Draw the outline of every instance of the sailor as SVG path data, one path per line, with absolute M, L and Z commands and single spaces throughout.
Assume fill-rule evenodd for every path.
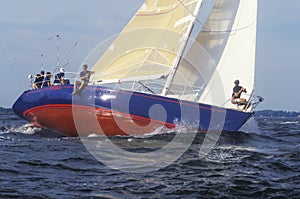
M 64 68 L 60 68 L 60 70 L 55 76 L 54 85 L 53 83 L 54 87 L 56 85 L 63 85 L 64 83 L 65 69 Z
M 36 89 L 41 88 L 44 78 L 44 73 L 45 73 L 43 70 L 39 73 L 41 74 L 37 74 L 36 73 L 35 78 L 33 85 L 33 88 Z
M 41 75 L 42 80 L 41 82 L 42 84 L 43 79 L 44 81 L 45 75 L 45 71 L 43 70 L 42 69 L 40 73 Z
M 49 72 L 47 72 L 45 77 L 44 78 L 42 87 L 46 87 L 51 86 L 51 81 L 50 83 L 51 79 L 50 81 L 51 77 L 51 73 Z
M 243 105 L 244 105 L 247 103 L 246 100 L 247 99 L 241 98 L 241 94 L 244 92 L 245 93 L 247 93 L 246 88 L 244 88 L 241 86 L 239 86 L 239 80 L 235 80 L 234 83 L 235 85 L 233 89 L 232 98 L 231 100 L 232 104 Z
M 83 88 L 86 87 L 89 81 L 91 74 L 94 74 L 94 71 L 89 71 L 87 70 L 88 66 L 89 65 L 85 64 L 82 66 L 82 70 L 80 74 L 80 81 L 75 81 L 74 85 L 74 89 L 72 95 L 75 95 L 76 93 L 80 94 Z M 78 90 L 77 91 L 77 86 L 79 86 Z

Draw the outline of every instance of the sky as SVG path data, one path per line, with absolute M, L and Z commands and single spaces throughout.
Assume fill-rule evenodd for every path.
M 16 0 L 0 0 L 1 4 L 0 11 L 0 67 L 2 76 L 0 80 L 0 88 L 2 92 L 0 96 L 0 107 L 11 107 L 14 102 L 23 91 L 29 88 L 28 74 L 34 74 L 40 71 L 42 63 L 40 54 L 44 54 L 43 69 L 52 71 L 56 64 L 56 50 L 57 46 L 56 35 L 60 34 L 60 59 L 66 56 L 73 46 L 78 43 L 70 57 L 69 64 L 65 69 L 69 71 L 77 71 L 87 54 L 102 41 L 120 32 L 144 1 L 139 0 Z M 256 94 L 262 96 L 266 99 L 258 108 L 259 110 L 266 109 L 294 111 L 300 111 L 300 94 L 298 86 L 300 86 L 300 66 L 298 58 L 300 58 L 300 0 L 259 0 L 258 11 L 258 18 L 256 64 L 255 89 Z

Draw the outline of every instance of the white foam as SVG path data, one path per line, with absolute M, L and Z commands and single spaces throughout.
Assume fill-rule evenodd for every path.
M 28 124 L 25 124 L 19 127 L 13 127 L 7 128 L 6 133 L 12 132 L 15 133 L 21 133 L 30 135 L 35 133 L 41 130 L 41 128 L 36 127 L 32 124 L 30 123 L 26 123 Z
M 300 122 L 298 121 L 289 121 L 285 122 L 281 122 L 280 124 L 298 124 Z
M 86 137 L 91 138 L 99 137 L 100 136 L 94 133 L 92 134 L 90 134 Z

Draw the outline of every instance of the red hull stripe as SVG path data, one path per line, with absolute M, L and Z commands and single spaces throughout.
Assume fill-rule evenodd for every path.
M 103 111 L 111 111 L 112 113 L 121 115 L 125 117 L 130 118 L 141 121 L 147 122 L 152 121 L 159 124 L 164 125 L 169 128 L 173 128 L 177 126 L 176 125 L 172 123 L 164 122 L 159 120 L 155 120 L 151 118 L 148 118 L 140 116 L 130 114 L 116 111 L 109 109 L 103 108 L 99 108 L 88 106 L 75 105 L 67 104 L 47 104 L 49 105 L 44 105 L 35 107 L 27 110 L 23 112 L 23 116 L 27 118 L 28 114 L 31 113 L 38 112 L 36 111 L 42 110 L 54 108 L 65 109 L 73 109 L 71 108 L 86 110 Z

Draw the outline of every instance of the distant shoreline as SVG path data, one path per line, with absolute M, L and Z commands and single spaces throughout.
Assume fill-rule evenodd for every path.
M 272 117 L 276 118 L 285 117 L 300 117 L 300 112 L 292 111 L 287 111 L 279 110 L 281 111 L 275 110 L 259 110 L 261 111 L 256 111 L 254 115 L 254 117 Z
M 0 114 L 3 113 L 8 113 L 13 112 L 11 108 L 6 108 L 0 107 Z

